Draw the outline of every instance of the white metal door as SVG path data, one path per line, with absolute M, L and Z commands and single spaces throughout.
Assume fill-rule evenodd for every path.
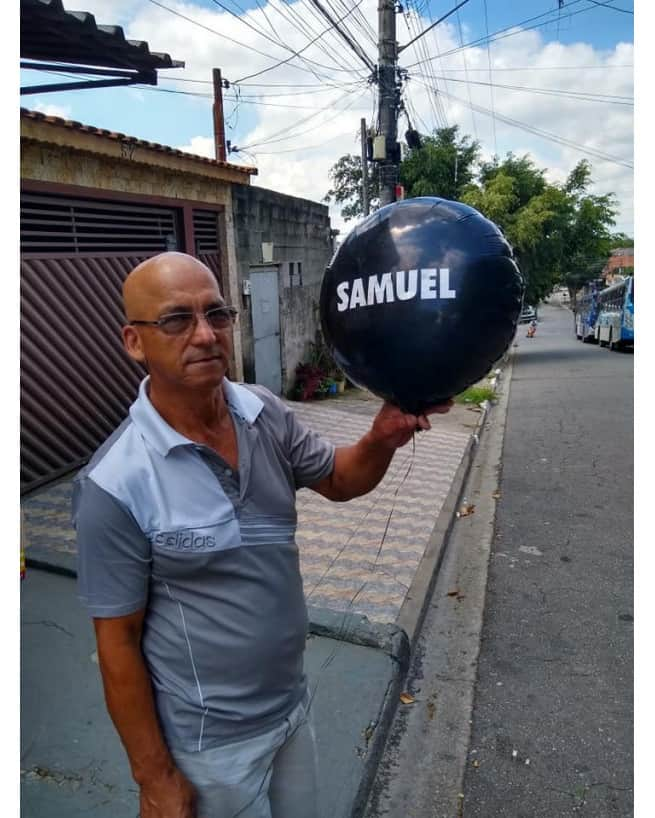
M 255 374 L 256 382 L 266 387 L 277 395 L 281 395 L 281 376 L 280 325 L 278 274 L 277 269 L 250 271 L 251 295 L 251 304 L 254 340 Z

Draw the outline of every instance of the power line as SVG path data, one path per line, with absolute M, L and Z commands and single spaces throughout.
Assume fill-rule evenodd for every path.
M 355 81 L 350 83 L 334 86 L 325 85 L 307 90 L 301 91 L 296 90 L 277 93 L 271 93 L 253 92 L 242 96 L 243 99 L 255 99 L 262 98 L 266 99 L 277 98 L 285 98 L 297 96 L 310 96 L 332 92 L 336 89 L 341 90 L 346 90 L 353 87 L 361 87 L 364 81 Z M 208 94 L 204 93 L 165 88 L 159 86 L 151 89 L 178 93 L 182 94 L 213 98 L 213 94 Z M 253 86 L 248 86 L 232 84 L 231 87 L 236 88 L 250 88 Z
M 611 9 L 615 11 L 624 13 L 635 16 L 633 11 L 614 6 L 608 3 L 604 2 L 600 2 L 597 0 L 590 0 L 588 1 L 594 4 L 594 5 Z
M 375 71 L 375 66 L 371 60 L 358 43 L 349 35 L 344 28 L 340 27 L 341 20 L 334 20 L 323 6 L 319 0 L 311 0 L 312 4 L 318 9 L 329 22 L 331 22 L 334 28 L 340 35 L 344 41 L 359 58 L 370 71 Z M 344 19 L 352 13 L 356 8 L 352 8 L 344 17 Z
M 446 128 L 448 127 L 448 120 L 445 107 L 439 93 L 434 94 L 435 126 Z M 419 32 L 420 23 L 416 16 L 408 15 L 406 20 L 408 28 L 411 32 L 409 21 L 413 23 L 412 27 L 415 32 Z M 429 58 L 428 47 L 426 41 L 421 41 L 418 47 L 414 45 L 416 52 L 422 54 L 426 59 Z M 430 77 L 438 93 L 439 85 L 435 75 L 433 65 L 429 64 Z M 436 56 L 440 59 L 440 51 L 437 38 L 437 33 L 434 29 L 432 32 L 435 39 Z M 429 6 L 425 5 L 431 20 L 432 18 Z M 414 36 L 414 41 L 418 38 Z
M 367 57 L 368 56 L 363 46 L 359 43 L 357 34 L 349 27 L 351 24 L 355 26 L 363 33 L 365 38 L 368 40 L 370 36 L 369 32 L 361 26 L 357 14 L 353 14 L 348 23 L 344 22 L 339 25 L 343 31 L 355 44 L 357 48 Z M 329 2 L 329 0 L 324 0 L 325 10 L 330 12 L 333 18 L 338 17 L 342 12 Z M 309 8 L 316 9 L 313 0 L 302 0 L 306 5 L 309 1 Z M 341 3 L 343 9 L 348 9 L 348 5 Z M 374 66 L 368 70 L 373 70 Z
M 438 41 L 438 33 L 436 29 L 429 4 L 426 2 L 426 9 L 432 25 L 431 32 L 436 51 L 436 54 L 440 61 L 440 67 L 443 67 L 443 62 L 441 59 L 441 51 Z M 446 108 L 440 95 L 435 95 L 443 124 L 443 127 L 448 128 L 449 124 Z M 428 45 L 427 41 L 423 41 L 420 47 L 423 54 L 427 59 L 429 56 Z M 430 65 L 430 70 L 436 88 L 438 88 L 438 83 L 434 71 L 434 66 Z M 414 21 L 417 31 L 420 24 L 418 18 Z M 451 11 L 445 16 L 448 16 L 453 12 Z
M 487 51 L 489 74 L 489 79 L 491 103 L 493 128 L 494 146 L 495 155 L 498 155 L 497 140 L 496 130 L 495 111 L 492 78 L 492 74 L 490 50 L 489 30 L 487 8 L 487 0 L 483 0 L 486 32 L 487 40 Z
M 299 32 L 310 39 L 320 33 L 300 14 L 295 5 L 287 0 L 278 0 L 279 7 L 273 5 L 272 0 L 270 0 L 271 7 L 281 16 L 293 26 Z M 334 48 L 330 49 L 327 42 L 317 42 L 317 47 L 331 59 L 337 62 L 341 68 L 351 72 L 356 69 L 349 62 L 337 58 L 337 53 Z M 306 4 L 308 0 L 302 0 Z M 311 6 L 308 7 L 312 10 Z
M 278 41 L 272 39 L 268 35 L 228 8 L 219 0 L 212 0 L 213 3 L 221 8 L 254 31 L 264 37 L 269 41 L 276 45 L 294 53 L 294 50 L 280 41 L 278 36 Z M 334 59 L 334 55 L 331 54 L 323 49 L 321 44 L 320 48 L 329 58 Z M 303 56 L 303 61 L 308 63 L 315 62 Z M 332 66 L 320 66 L 331 70 Z M 245 15 L 245 10 L 243 9 L 235 3 Z M 344 67 L 343 63 L 338 63 L 342 68 Z M 306 36 L 307 36 L 306 32 L 301 32 Z M 317 65 L 322 65 L 318 63 L 314 63 Z M 291 23 L 295 23 L 292 19 Z
M 260 0 L 255 0 L 258 7 L 261 11 L 269 26 L 271 30 L 278 39 L 281 40 L 280 36 L 270 20 L 266 13 L 265 6 L 260 3 Z
M 298 121 L 291 126 L 287 125 L 281 130 L 267 136 L 257 142 L 251 143 L 245 146 L 245 150 L 262 145 L 291 139 L 309 132 L 317 128 L 325 125 L 324 121 L 301 132 L 293 133 L 293 129 L 304 124 L 314 118 L 327 111 L 335 111 L 334 105 L 356 92 L 354 90 L 347 92 L 337 99 L 329 103 L 322 109 Z M 346 110 L 369 89 L 364 89 L 344 108 L 340 109 L 342 112 Z M 286 134 L 283 136 L 279 135 Z
M 274 39 L 246 19 L 227 7 L 219 0 L 212 0 L 213 3 L 239 21 L 253 31 L 278 47 L 283 48 L 288 51 L 292 51 L 293 49 L 283 43 L 279 39 Z M 245 11 L 237 3 L 237 7 L 245 14 Z
M 246 48 L 261 56 L 270 57 L 270 55 L 257 49 L 253 46 L 247 45 L 232 38 L 159 2 L 159 0 L 147 0 L 151 3 L 166 11 L 234 44 L 242 48 Z M 295 57 L 299 56 L 316 41 L 312 41 L 298 51 L 293 52 L 288 58 L 276 64 L 274 67 L 288 63 Z M 322 68 L 333 71 L 344 71 L 349 70 L 324 65 L 315 61 L 304 58 L 308 61 Z M 319 78 L 312 69 L 303 67 L 298 65 L 294 65 L 290 67 L 312 73 Z
M 458 5 L 449 11 L 436 21 L 431 22 L 430 26 L 420 32 L 414 39 L 398 48 L 398 54 L 414 43 L 421 37 L 422 37 L 430 31 L 434 29 L 438 24 L 446 20 L 450 16 L 457 11 L 464 5 L 470 1 L 468 0 L 463 0 Z M 432 21 L 432 16 L 430 11 L 430 17 Z
M 276 9 L 280 15 L 284 11 L 284 16 L 299 30 L 303 30 L 310 39 L 321 30 L 324 23 L 308 0 L 301 0 L 302 4 L 306 7 L 309 13 L 308 18 L 302 15 L 297 6 L 289 0 L 277 0 L 281 7 Z M 331 55 L 332 59 L 337 60 L 337 54 L 341 55 L 341 44 L 334 30 L 330 30 L 325 42 L 320 43 L 319 47 L 323 52 Z M 353 55 L 348 51 L 344 55 L 345 63 L 350 71 L 359 70 L 359 68 L 354 68 L 351 62 Z M 318 31 L 313 24 L 317 20 L 319 24 Z M 334 40 L 335 45 L 327 41 L 330 37 Z M 345 65 L 340 59 L 339 64 Z M 334 47 L 337 42 L 339 47 Z
M 457 21 L 459 33 L 460 45 L 464 44 L 463 31 L 459 11 L 457 11 Z M 467 60 L 465 51 L 462 51 L 462 55 L 464 64 L 464 70 L 467 84 L 469 80 L 469 74 Z M 471 111 L 471 114 L 476 141 L 478 140 L 477 125 L 475 117 L 475 112 Z M 467 85 L 469 100 L 472 104 L 471 91 L 470 85 Z
M 533 29 L 541 27 L 555 21 L 555 16 L 533 26 L 529 26 L 524 28 L 520 28 L 526 24 L 552 14 L 552 10 L 548 11 L 512 25 L 498 30 L 487 37 L 483 36 L 462 46 L 443 53 L 438 57 L 441 58 L 455 54 L 478 45 L 484 45 L 486 41 L 495 42 L 498 40 L 517 35 Z M 562 19 L 568 18 L 584 12 L 592 10 L 592 5 L 563 16 Z M 569 8 L 583 1 L 581 0 L 574 0 L 570 3 Z M 420 63 L 416 63 L 404 67 L 411 68 Z M 519 31 L 513 31 L 516 27 L 519 27 Z M 435 56 L 431 60 L 438 59 Z
M 287 153 L 292 153 L 311 150 L 323 147 L 327 144 L 346 135 L 350 130 L 349 128 L 348 131 L 344 131 L 320 143 L 308 146 L 304 146 L 276 151 L 259 151 L 255 152 L 254 156 L 258 156 L 275 155 Z
M 634 64 L 626 64 L 616 65 L 609 64 L 605 65 L 587 65 L 565 66 L 541 66 L 541 65 L 517 67 L 494 67 L 494 73 L 503 72 L 527 71 L 562 70 L 573 70 L 577 71 L 584 70 L 599 70 L 622 69 L 634 69 Z M 468 69 L 458 68 L 442 68 L 441 70 L 448 73 L 477 72 L 487 72 L 488 68 L 476 68 L 468 67 Z M 457 50 L 462 52 L 462 49 Z
M 543 130 L 503 115 L 496 112 L 495 116 L 498 120 L 515 127 L 519 128 L 532 134 L 564 146 L 569 147 L 598 159 L 616 164 L 630 169 L 634 169 L 633 164 L 599 150 L 586 147 L 558 135 Z M 462 99 L 446 92 L 441 92 L 455 101 L 468 107 L 468 103 Z M 491 116 L 491 111 L 483 106 L 475 105 L 471 106 L 477 111 Z M 420 84 L 424 84 L 431 90 L 424 82 Z
M 424 133 L 428 134 L 431 131 L 418 112 L 418 110 L 411 99 L 408 89 L 405 89 L 405 103 L 409 111 L 412 115 L 412 119 L 421 123 L 424 129 Z
M 354 19 L 363 35 L 369 40 L 374 47 L 377 47 L 377 34 L 368 21 L 362 12 L 361 9 L 357 8 L 357 12 Z M 337 0 L 344 10 L 348 8 L 348 7 L 344 0 Z M 330 2 L 327 6 L 331 7 Z
M 320 108 L 283 103 L 279 104 L 261 101 L 260 97 L 272 98 L 285 97 L 305 94 L 299 93 L 260 95 L 251 96 L 243 95 L 239 93 L 234 96 L 225 95 L 224 99 L 240 104 L 248 104 L 269 107 L 276 107 L 288 109 L 309 110 L 321 112 L 326 108 Z M 209 99 L 214 99 L 214 95 L 205 93 L 158 87 L 147 85 L 134 84 L 133 88 L 144 91 L 172 94 Z M 74 78 L 84 77 L 85 75 L 74 75 L 63 72 L 43 71 L 43 73 L 59 77 L 62 76 Z M 349 84 L 361 87 L 361 81 Z M 323 88 L 322 92 L 335 90 L 332 88 Z M 353 87 L 352 91 L 348 91 L 346 96 L 358 89 Z M 197 79 L 195 82 L 205 82 Z M 228 115 L 232 116 L 234 110 Z M 319 93 L 318 90 L 311 93 Z
M 266 68 L 252 74 L 243 77 L 235 81 L 236 85 L 248 79 L 251 79 L 274 69 L 289 62 L 293 58 L 293 54 L 291 57 L 276 63 Z M 299 55 L 312 45 L 319 39 L 334 29 L 334 25 L 329 27 L 319 34 L 302 49 L 295 54 Z M 342 17 L 336 22 L 340 22 L 352 13 L 364 0 L 359 0 L 359 2 Z M 335 70 L 343 70 L 341 69 L 332 69 Z
M 300 83 L 240 83 L 238 87 L 245 88 L 289 88 L 296 89 L 300 88 L 313 89 L 306 91 L 299 91 L 297 95 L 306 94 L 317 93 L 338 88 L 345 88 L 357 84 L 361 84 L 365 80 L 357 80 L 349 82 L 336 82 L 332 85 L 325 82 L 304 84 Z M 205 85 L 213 85 L 212 80 L 205 80 L 186 78 L 166 77 L 160 76 L 161 80 L 167 82 L 184 82 Z M 284 94 L 275 94 L 279 96 L 295 95 L 295 91 Z M 230 86 L 237 86 L 236 82 L 230 82 Z
M 523 86 L 517 86 L 495 83 L 489 83 L 482 81 L 469 80 L 469 81 L 456 78 L 450 78 L 451 82 L 467 83 L 473 85 L 487 86 L 492 85 L 493 88 L 519 91 L 523 91 L 531 93 L 567 97 L 592 102 L 599 102 L 627 106 L 631 107 L 635 104 L 633 98 L 623 96 L 598 94 L 593 92 L 585 92 L 569 91 L 562 89 L 545 89 Z M 442 76 L 438 79 L 444 79 Z
M 440 97 L 437 92 L 434 96 L 430 95 L 429 102 L 432 112 L 435 128 L 447 127 L 447 121 L 444 108 Z M 411 37 L 418 29 L 418 25 L 413 29 L 409 22 L 414 22 L 412 11 L 407 11 L 404 16 L 405 23 L 408 31 Z M 434 74 L 434 69 L 430 62 L 427 69 L 430 73 L 429 78 L 438 92 L 438 82 Z M 413 46 L 417 54 L 428 55 L 423 41 L 417 46 Z
M 275 107 L 287 109 L 306 110 L 322 112 L 325 108 L 317 108 L 314 106 L 306 106 L 283 103 L 274 103 L 257 100 L 257 97 L 244 96 L 240 94 L 236 96 L 225 95 L 224 99 L 242 104 L 257 105 L 267 107 Z M 196 92 L 190 92 L 172 89 L 167 89 L 149 86 L 135 85 L 134 87 L 140 90 L 145 90 L 155 92 L 213 99 L 213 95 Z

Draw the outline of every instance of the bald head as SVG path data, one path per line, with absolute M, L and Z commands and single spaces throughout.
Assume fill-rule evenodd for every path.
M 132 270 L 125 280 L 123 287 L 124 310 L 128 321 L 135 320 L 150 319 L 157 314 L 163 305 L 170 301 L 175 301 L 176 294 L 181 291 L 191 291 L 197 289 L 215 289 L 219 300 L 223 301 L 216 280 L 210 269 L 195 258 L 182 252 L 165 252 L 144 261 Z

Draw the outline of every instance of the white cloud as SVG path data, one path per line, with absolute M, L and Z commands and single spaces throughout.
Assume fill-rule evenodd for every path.
M 72 109 L 70 106 L 63 106 L 37 101 L 33 109 L 48 116 L 53 116 L 65 119 L 69 119 L 71 115 Z
M 197 136 L 192 138 L 189 144 L 180 146 L 176 146 L 178 150 L 193 154 L 199 156 L 207 157 L 212 159 L 215 158 L 215 152 L 214 139 L 212 138 L 201 136 Z
M 562 92 L 632 98 L 633 70 L 621 67 L 633 64 L 633 43 L 620 43 L 612 50 L 599 51 L 587 43 L 545 43 L 536 29 L 500 39 L 491 48 L 494 89 L 495 141 L 499 152 L 530 153 L 538 166 L 548 168 L 548 179 L 560 182 L 580 159 L 588 158 L 593 167 L 594 193 L 615 192 L 620 202 L 619 228 L 631 231 L 633 176 L 632 169 L 588 155 L 581 149 L 601 152 L 628 163 L 632 162 L 633 110 L 630 106 L 557 95 Z M 239 126 L 225 134 L 235 145 L 249 147 L 246 154 L 231 154 L 231 160 L 246 164 L 256 163 L 259 173 L 253 183 L 320 202 L 330 186 L 328 169 L 343 153 L 359 153 L 359 118 L 371 119 L 375 87 L 367 83 L 367 70 L 332 31 L 304 52 L 318 77 L 287 64 L 242 83 Z M 454 51 L 460 46 L 458 27 L 447 22 L 403 52 L 401 63 L 410 68 L 404 97 L 414 126 L 424 131 L 445 124 L 459 124 L 462 131 L 480 139 L 485 157 L 494 152 L 494 128 L 491 113 L 471 112 L 469 104 L 492 111 L 486 47 L 474 47 L 425 63 L 426 56 Z M 120 9 L 132 15 L 126 29 L 127 36 L 147 40 L 152 51 L 167 51 L 173 58 L 187 61 L 184 72 L 166 72 L 168 76 L 211 80 L 212 67 L 221 67 L 223 77 L 233 81 L 265 69 L 289 56 L 289 52 L 262 38 L 229 14 L 188 3 L 165 0 L 172 9 L 234 40 L 229 42 L 158 7 L 122 0 Z M 321 18 L 309 15 L 308 7 L 297 2 L 282 8 L 272 4 L 247 12 L 246 20 L 296 50 L 328 26 Z M 210 100 L 198 99 L 207 110 L 207 132 L 195 136 L 183 150 L 213 156 Z M 347 22 L 375 63 L 377 49 L 356 24 L 354 14 Z M 360 10 L 377 30 L 377 0 L 363 0 Z M 533 127 L 575 144 L 563 145 L 529 132 Z M 225 93 L 226 116 L 234 109 L 235 86 Z M 398 38 L 406 43 L 412 36 L 399 15 Z M 177 89 L 211 92 L 211 88 L 179 82 Z M 430 21 L 407 18 L 415 32 L 425 28 Z M 265 88 L 254 83 L 292 83 L 293 88 Z M 426 87 L 436 82 L 441 93 L 437 101 Z M 330 208 L 336 227 L 344 227 L 336 209 Z M 500 115 L 527 126 L 527 130 L 500 120 Z M 109 10 L 117 4 L 98 0 L 94 5 Z M 327 76 L 331 76 L 335 87 L 325 91 Z M 320 66 L 335 65 L 350 69 L 330 70 Z M 407 121 L 400 119 L 399 132 L 403 135 Z M 324 86 L 304 89 L 307 84 Z M 168 142 L 165 132 L 159 141 Z
M 120 25 L 128 21 L 142 4 L 142 0 L 86 0 L 78 5 L 86 12 L 93 14 L 97 25 Z M 64 7 L 68 10 L 75 10 L 77 5 L 67 2 Z

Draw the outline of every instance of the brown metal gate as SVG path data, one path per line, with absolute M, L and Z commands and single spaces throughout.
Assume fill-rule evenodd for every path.
M 193 209 L 194 254 L 201 261 L 213 272 L 217 279 L 222 293 L 225 293 L 221 273 L 218 237 L 218 212 L 200 209 Z
M 27 192 L 21 196 L 21 443 L 21 492 L 27 492 L 79 467 L 125 418 L 145 371 L 128 357 L 122 345 L 120 329 L 124 322 L 121 287 L 126 275 L 142 260 L 167 249 L 183 248 L 180 210 L 132 202 L 105 201 Z M 194 253 L 212 270 L 221 284 L 216 211 L 193 209 Z
M 121 286 L 125 277 L 145 256 L 102 258 L 72 256 L 56 258 L 24 258 L 21 263 L 21 488 L 27 490 L 79 466 L 127 415 L 127 410 L 134 399 L 144 370 L 129 358 L 122 347 L 120 329 L 124 322 L 121 307 Z

